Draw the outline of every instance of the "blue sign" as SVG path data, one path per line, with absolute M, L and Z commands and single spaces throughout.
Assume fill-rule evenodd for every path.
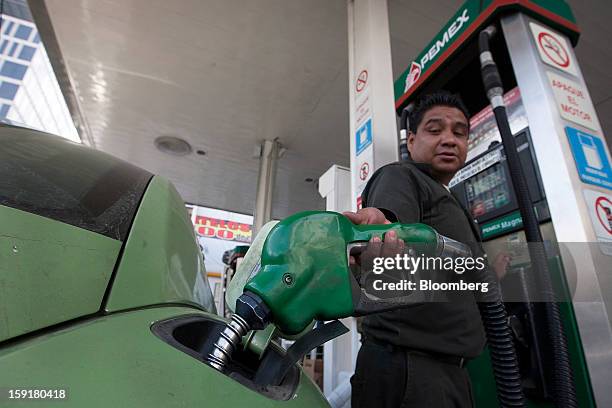
M 372 123 L 370 118 L 356 131 L 356 144 L 355 142 L 356 150 L 356 155 L 358 155 L 365 150 L 368 146 L 372 144 Z
M 568 126 L 565 128 L 569 141 L 580 178 L 582 182 L 607 188 L 612 190 L 612 171 L 608 157 L 602 140 L 598 137 Z

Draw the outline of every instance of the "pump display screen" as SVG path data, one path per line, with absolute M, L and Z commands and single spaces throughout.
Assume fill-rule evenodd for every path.
M 505 170 L 501 163 L 497 163 L 471 178 L 466 181 L 465 185 L 468 207 L 473 217 L 479 217 L 508 205 L 511 201 L 510 188 Z
M 490 148 L 493 142 L 501 143 L 501 138 L 491 106 L 489 104 L 481 111 L 470 118 L 470 134 L 468 144 L 469 148 L 467 158 L 468 162 Z M 520 91 L 518 87 L 516 87 L 506 93 L 503 98 L 507 111 L 509 123 L 512 134 L 516 135 L 521 130 L 528 126 L 526 111 L 522 103 Z

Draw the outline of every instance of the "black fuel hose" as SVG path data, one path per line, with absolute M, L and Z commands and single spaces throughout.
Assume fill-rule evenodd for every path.
M 488 283 L 488 292 L 478 293 L 477 298 L 479 310 L 485 331 L 497 389 L 497 396 L 500 407 L 527 407 L 523 392 L 520 371 L 517 356 L 508 322 L 508 316 L 500 295 L 497 280 L 488 269 L 484 269 L 480 271 L 476 270 L 475 277 L 478 281 Z
M 497 395 L 500 407 L 526 407 L 525 399 L 523 393 L 518 361 L 512 338 L 505 306 L 502 302 L 497 280 L 490 270 L 486 269 L 475 269 L 471 275 L 475 282 L 487 283 L 488 292 L 476 292 L 476 297 L 482 322 L 486 332 L 497 389 Z M 442 248 L 439 257 L 465 257 L 470 255 L 465 253 L 465 245 L 441 235 L 438 242 L 438 248 Z
M 500 132 L 509 170 L 519 206 L 520 212 L 522 218 L 532 266 L 544 304 L 547 330 L 551 345 L 552 361 L 552 394 L 555 407 L 578 407 L 577 403 L 573 373 L 569 358 L 568 348 L 559 309 L 552 286 L 546 255 L 538 222 L 528 188 L 527 182 L 522 169 L 515 141 L 509 126 L 505 105 L 503 101 L 503 86 L 500 75 L 489 48 L 489 39 L 496 31 L 492 25 L 480 32 L 479 38 L 480 58 L 483 83 L 492 106 L 497 125 Z

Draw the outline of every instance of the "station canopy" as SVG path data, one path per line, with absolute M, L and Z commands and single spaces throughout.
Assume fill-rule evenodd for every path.
M 349 165 L 349 129 L 347 4 L 345 0 L 170 1 L 164 0 L 48 0 L 44 2 L 30 2 L 36 22 L 47 20 L 52 28 L 39 27 L 43 41 L 55 41 L 61 53 L 52 57 L 54 66 L 64 67 L 86 123 L 84 142 L 170 179 L 187 202 L 251 215 L 254 208 L 258 167 L 253 148 L 265 139 L 278 139 L 286 150 L 279 161 L 273 203 L 272 218 L 281 218 L 300 210 L 324 208 L 324 201 L 317 193 L 316 181 L 332 164 Z M 582 32 L 576 51 L 604 131 L 612 135 L 612 50 L 607 39 L 612 38 L 612 8 L 594 0 L 572 1 L 570 3 Z M 398 77 L 463 3 L 459 0 L 388 0 L 389 7 L 394 78 Z M 155 139 L 162 136 L 179 137 L 191 145 L 191 154 L 174 156 L 161 152 L 154 144 Z

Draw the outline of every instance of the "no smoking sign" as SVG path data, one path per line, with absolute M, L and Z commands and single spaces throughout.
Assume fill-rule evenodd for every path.
M 556 65 L 562 68 L 567 68 L 570 63 L 570 59 L 569 55 L 567 51 L 561 42 L 555 37 L 545 32 L 543 32 L 538 35 L 538 45 L 542 50 L 547 57 Z
M 598 241 L 607 244 L 606 248 L 612 251 L 612 196 L 595 190 L 584 189 L 583 192 L 596 237 Z M 605 249 L 601 250 L 608 255 L 612 255 L 612 253 L 608 253 Z
M 364 69 L 359 74 L 356 81 L 356 92 L 360 93 L 366 87 L 368 78 L 368 71 Z
M 359 177 L 361 181 L 365 181 L 366 180 L 368 176 L 370 171 L 370 167 L 368 162 L 365 162 L 361 164 L 359 171 Z
M 572 55 L 568 41 L 562 36 L 541 25 L 531 22 L 530 26 L 536 45 L 539 54 L 543 62 L 553 67 L 571 74 L 577 76 L 576 64 Z
M 600 224 L 610 237 L 612 238 L 612 200 L 611 200 L 604 196 L 601 196 L 596 199 L 595 204 L 595 210 L 598 220 Z

